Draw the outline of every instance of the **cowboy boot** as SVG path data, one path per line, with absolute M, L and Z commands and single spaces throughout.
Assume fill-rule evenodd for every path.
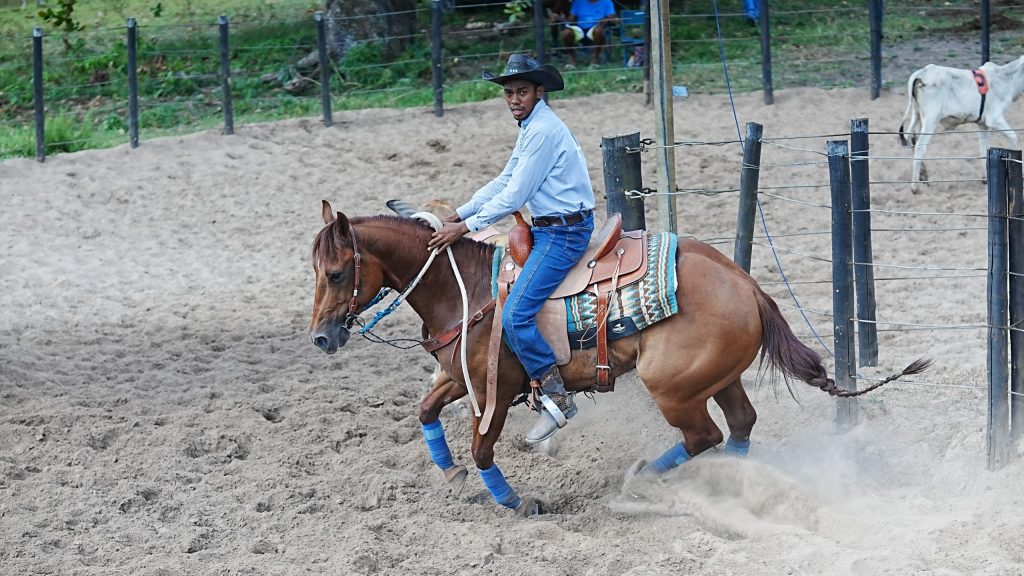
M 538 420 L 526 436 L 526 442 L 531 443 L 538 443 L 548 439 L 560 428 L 565 426 L 568 419 L 576 415 L 577 410 L 572 393 L 566 391 L 565 386 L 557 366 L 553 366 L 540 377 L 539 397 L 540 404 Z

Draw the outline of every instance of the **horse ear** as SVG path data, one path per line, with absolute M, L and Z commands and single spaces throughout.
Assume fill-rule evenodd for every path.
M 330 204 L 327 200 L 322 200 L 322 215 L 325 225 L 330 224 L 334 219 L 333 210 Z
M 350 232 L 349 229 L 349 221 L 345 215 L 338 210 L 336 219 L 337 219 L 336 229 L 339 235 L 343 238 L 347 238 Z

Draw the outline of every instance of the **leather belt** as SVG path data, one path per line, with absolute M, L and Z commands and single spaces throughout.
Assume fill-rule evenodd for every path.
M 572 213 L 567 215 L 541 216 L 532 218 L 533 225 L 536 227 L 562 226 L 569 226 L 581 223 L 592 214 L 592 210 L 584 210 L 584 211 Z

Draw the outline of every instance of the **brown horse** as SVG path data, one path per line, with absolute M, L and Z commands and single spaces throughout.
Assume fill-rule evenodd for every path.
M 924 371 L 929 362 L 915 361 L 902 372 L 856 393 L 842 390 L 828 377 L 820 356 L 797 339 L 774 302 L 749 275 L 715 249 L 699 241 L 679 239 L 676 262 L 678 313 L 633 335 L 608 343 L 613 377 L 635 369 L 665 419 L 682 433 L 683 441 L 646 466 L 644 473 L 661 473 L 721 443 L 725 438 L 708 413 L 707 401 L 713 397 L 724 413 L 730 434 L 725 452 L 745 455 L 756 414 L 739 379 L 761 350 L 762 360 L 788 378 L 796 378 L 835 396 L 860 395 L 900 376 Z M 367 306 L 382 287 L 400 290 L 408 286 L 427 261 L 431 228 L 413 219 L 388 216 L 349 219 L 324 200 L 322 214 L 325 225 L 312 243 L 311 258 L 317 282 L 309 336 L 314 344 L 330 355 L 346 344 L 357 313 Z M 480 417 L 475 418 L 471 453 L 485 483 L 498 503 L 529 515 L 541 511 L 536 500 L 519 498 L 494 463 L 494 448 L 513 400 L 530 389 L 528 377 L 510 350 L 504 345 L 500 351 L 495 412 L 487 433 L 479 434 Z M 491 326 L 491 281 L 493 246 L 462 238 L 450 247 L 465 283 L 471 313 L 486 309 L 485 319 L 469 327 L 467 362 L 477 404 L 484 406 L 488 342 Z M 466 395 L 457 339 L 435 353 L 442 369 L 453 378 L 439 378 L 421 403 L 419 417 L 432 459 L 453 486 L 462 486 L 467 470 L 453 462 L 438 417 L 444 406 Z M 406 299 L 422 320 L 424 334 L 434 336 L 461 324 L 463 311 L 456 278 L 448 258 L 438 257 Z M 560 368 L 568 390 L 589 391 L 595 386 L 595 351 L 574 351 L 570 362 Z

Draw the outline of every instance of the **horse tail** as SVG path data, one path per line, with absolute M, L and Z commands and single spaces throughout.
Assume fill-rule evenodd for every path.
M 798 339 L 792 331 L 773 299 L 756 286 L 755 298 L 757 302 L 762 329 L 761 363 L 768 362 L 768 366 L 777 370 L 787 378 L 795 378 L 820 389 L 833 396 L 844 397 L 852 397 L 862 395 L 903 376 L 924 372 L 931 364 L 931 360 L 925 359 L 915 360 L 902 371 L 861 390 L 852 391 L 839 388 L 833 379 L 829 378 L 820 355 Z

